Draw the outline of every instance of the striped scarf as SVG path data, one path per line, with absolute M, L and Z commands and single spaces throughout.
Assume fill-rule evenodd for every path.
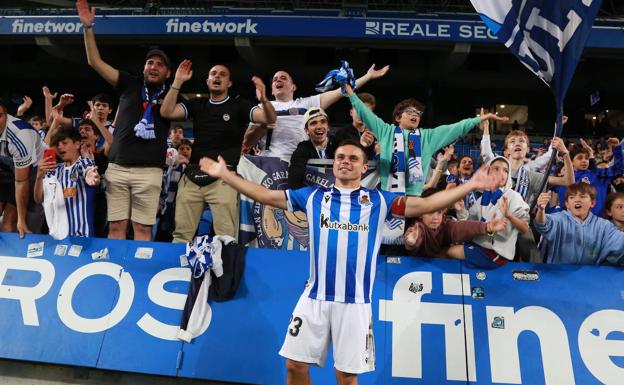
M 491 218 L 496 211 L 496 205 L 498 200 L 503 196 L 504 192 L 502 189 L 498 189 L 492 192 L 490 191 L 484 191 L 482 194 L 480 203 L 481 207 L 481 212 L 480 221 L 485 222 L 491 219 Z
M 473 191 L 464 197 L 464 205 L 466 209 L 470 209 L 478 199 L 480 195 L 478 192 Z M 460 177 L 450 174 L 447 178 L 446 183 L 454 183 L 458 186 L 467 182 L 471 179 L 467 178 Z
M 420 131 L 417 129 L 409 133 L 408 138 L 408 157 L 407 168 L 405 162 L 405 143 L 403 135 L 403 129 L 397 125 L 394 134 L 394 151 L 391 164 L 390 177 L 390 191 L 406 193 L 406 173 L 410 184 L 424 181 L 424 174 L 422 168 L 421 148 Z
M 151 95 L 150 97 L 147 85 L 144 82 L 142 96 L 144 113 L 141 120 L 134 126 L 135 135 L 143 139 L 151 140 L 156 138 L 154 128 L 154 118 L 151 110 L 153 106 L 157 104 L 158 98 L 165 92 L 165 86 L 164 84 Z
M 527 201 L 528 197 L 529 189 L 529 172 L 523 164 L 518 171 L 514 189 L 517 192 L 521 195 L 524 201 Z

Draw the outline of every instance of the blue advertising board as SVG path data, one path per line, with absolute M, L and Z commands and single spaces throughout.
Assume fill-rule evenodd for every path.
M 159 243 L 77 238 L 56 241 L 43 235 L 29 235 L 20 241 L 14 233 L 0 235 L 0 357 L 142 373 L 254 384 L 284 384 L 285 378 L 284 360 L 277 355 L 309 269 L 307 252 L 263 249 L 248 249 L 244 278 L 235 297 L 228 302 L 211 302 L 204 333 L 188 344 L 176 339 L 191 272 L 179 262 L 185 245 Z M 621 268 L 583 266 L 510 264 L 495 270 L 476 270 L 459 261 L 405 257 L 379 258 L 372 305 L 377 363 L 375 371 L 361 376 L 360 384 L 534 384 L 618 384 L 624 376 L 624 285 Z M 335 383 L 332 361 L 328 360 L 323 369 L 311 369 L 313 384 Z
M 302 37 L 319 38 L 388 39 L 464 42 L 500 42 L 499 38 L 491 32 L 478 16 L 450 18 L 422 15 L 412 18 L 366 18 L 252 15 L 221 15 L 189 16 L 185 15 L 151 16 L 134 15 L 130 16 L 106 15 L 96 17 L 95 30 L 98 35 L 149 35 L 190 37 L 195 36 Z M 82 26 L 77 16 L 2 16 L 0 20 L 0 35 L 10 36 L 65 35 L 82 35 Z M 598 24 L 593 27 L 587 42 L 587 47 L 624 48 L 624 28 L 620 25 L 602 25 Z

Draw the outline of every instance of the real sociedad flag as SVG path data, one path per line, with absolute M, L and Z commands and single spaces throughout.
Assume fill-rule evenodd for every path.
M 563 102 L 579 59 L 595 18 L 601 5 L 601 0 L 470 0 L 474 7 L 490 30 L 501 38 L 516 57 L 550 87 L 555 97 L 558 113 L 557 134 L 561 131 L 560 117 L 563 109 Z

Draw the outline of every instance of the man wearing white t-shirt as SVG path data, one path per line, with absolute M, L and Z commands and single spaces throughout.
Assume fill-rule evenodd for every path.
M 277 71 L 272 80 L 272 93 L 275 98 L 272 102 L 277 114 L 277 120 L 273 127 L 264 125 L 250 124 L 246 133 L 243 145 L 243 151 L 246 152 L 260 140 L 262 150 L 260 156 L 277 157 L 289 162 L 292 154 L 300 142 L 309 139 L 303 128 L 303 116 L 309 108 L 319 108 L 326 109 L 342 97 L 340 89 L 329 91 L 308 97 L 294 99 L 294 93 L 297 88 L 291 76 L 285 71 Z M 389 69 L 389 65 L 377 70 L 373 64 L 365 75 L 356 80 L 356 86 L 359 88 L 365 85 L 368 81 L 385 75 Z

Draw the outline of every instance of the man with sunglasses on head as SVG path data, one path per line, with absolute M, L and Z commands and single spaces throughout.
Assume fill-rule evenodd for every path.
M 419 196 L 427 179 L 431 158 L 438 151 L 470 131 L 483 120 L 493 119 L 499 121 L 505 121 L 509 119 L 490 113 L 476 117 L 465 119 L 453 124 L 439 126 L 433 129 L 423 129 L 419 127 L 421 118 L 425 110 L 424 104 L 415 99 L 405 99 L 395 105 L 393 112 L 393 123 L 387 123 L 382 120 L 361 101 L 348 84 L 344 84 L 347 94 L 358 116 L 373 133 L 380 143 L 380 161 L 379 166 L 382 190 L 406 193 L 406 195 Z

